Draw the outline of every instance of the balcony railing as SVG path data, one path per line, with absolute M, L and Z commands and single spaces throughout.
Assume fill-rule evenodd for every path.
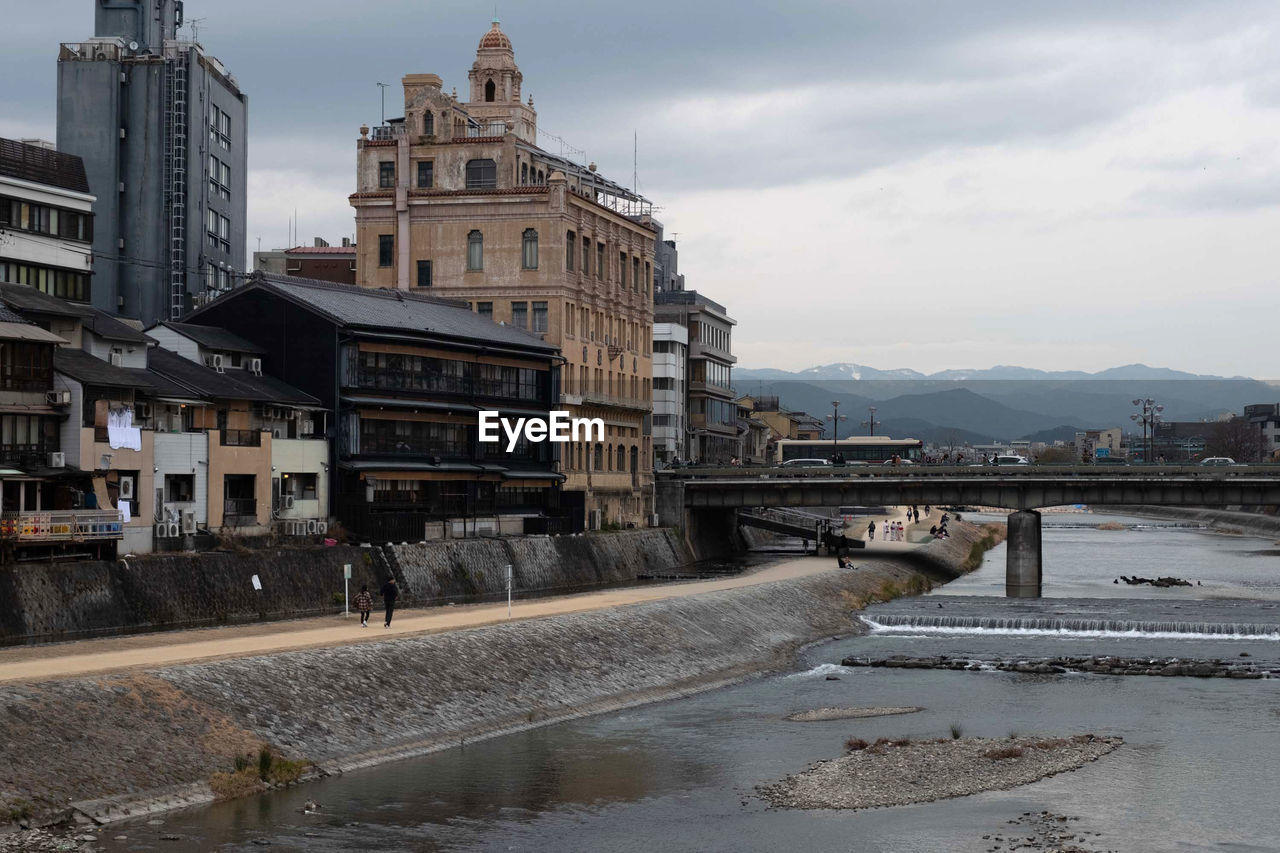
M 6 444 L 0 445 L 0 464 L 11 465 L 22 468 L 33 468 L 44 467 L 48 461 L 48 454 L 58 450 L 58 445 L 54 443 L 38 443 L 36 444 Z
M 21 543 L 44 542 L 71 542 L 121 539 L 123 534 L 123 524 L 118 510 L 91 510 L 85 509 L 42 512 L 12 512 L 0 514 L 0 538 Z
M 260 447 L 262 443 L 262 432 L 258 430 L 222 429 L 220 441 L 222 446 L 246 447 Z
M 257 524 L 257 499 L 224 499 L 224 526 L 249 526 Z

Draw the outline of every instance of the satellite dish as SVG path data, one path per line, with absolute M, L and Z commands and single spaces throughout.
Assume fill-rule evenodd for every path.
M 136 41 L 131 41 L 128 45 L 129 51 L 137 51 L 139 46 Z

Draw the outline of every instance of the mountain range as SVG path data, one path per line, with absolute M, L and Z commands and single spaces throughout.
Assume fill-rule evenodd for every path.
M 1138 364 L 1123 365 L 1092 373 L 1081 371 L 1050 371 L 1014 366 L 998 365 L 984 369 L 948 369 L 929 374 L 906 368 L 884 370 L 854 363 L 845 362 L 818 366 L 792 372 L 773 368 L 737 368 L 734 375 L 740 379 L 772 379 L 925 380 L 1040 380 L 1051 379 L 1074 380 L 1104 380 L 1247 379 L 1240 376 L 1226 377 L 1193 373 Z

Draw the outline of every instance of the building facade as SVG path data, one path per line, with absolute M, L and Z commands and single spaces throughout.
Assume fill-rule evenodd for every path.
M 93 208 L 94 202 L 81 158 L 54 150 L 47 144 L 32 144 L 0 138 L 0 283 L 24 284 L 56 297 L 82 302 L 90 301 L 92 288 L 94 223 Z
M 593 164 L 583 166 L 539 148 L 534 105 L 521 99 L 522 78 L 509 40 L 496 23 L 481 39 L 469 77 L 469 100 L 463 101 L 445 92 L 440 76 L 416 73 L 403 78 L 404 116 L 361 136 L 357 151 L 357 191 L 350 197 L 356 213 L 357 283 L 362 287 L 421 291 L 465 301 L 482 317 L 535 333 L 562 353 L 559 405 L 575 417 L 602 418 L 606 426 L 605 440 L 563 447 L 559 460 L 565 477 L 563 501 L 590 524 L 646 524 L 652 512 L 651 390 L 652 288 L 655 237 L 648 201 L 599 175 Z
M 288 249 L 255 252 L 253 256 L 253 270 L 276 275 L 290 275 L 298 277 L 347 284 L 356 284 L 356 248 L 349 238 L 342 238 L 340 245 L 332 246 L 326 241 L 317 237 L 311 246 L 300 246 Z
M 679 460 L 683 461 L 689 458 L 686 446 L 688 427 L 688 329 L 679 323 L 654 322 L 653 363 L 653 444 L 656 467 L 665 467 Z
M 83 158 L 90 190 L 98 197 L 92 245 L 95 260 L 94 307 L 147 324 L 180 317 L 208 293 L 228 290 L 245 263 L 247 98 L 226 68 L 197 42 L 177 38 L 184 11 L 182 0 L 115 0 L 97 3 L 93 38 L 62 45 L 58 57 L 57 150 Z
M 738 430 L 738 414 L 731 383 L 732 366 L 737 360 L 732 354 L 732 330 L 736 322 L 728 316 L 724 306 L 694 291 L 660 291 L 655 294 L 655 321 L 680 326 L 687 330 L 687 401 L 688 435 L 686 444 L 689 460 L 696 463 L 727 463 L 741 454 Z

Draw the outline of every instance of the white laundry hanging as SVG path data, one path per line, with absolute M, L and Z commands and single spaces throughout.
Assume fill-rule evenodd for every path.
M 128 407 L 108 410 L 107 419 L 108 442 L 111 449 L 120 449 L 141 450 L 141 433 L 140 429 L 132 425 L 133 413 Z

